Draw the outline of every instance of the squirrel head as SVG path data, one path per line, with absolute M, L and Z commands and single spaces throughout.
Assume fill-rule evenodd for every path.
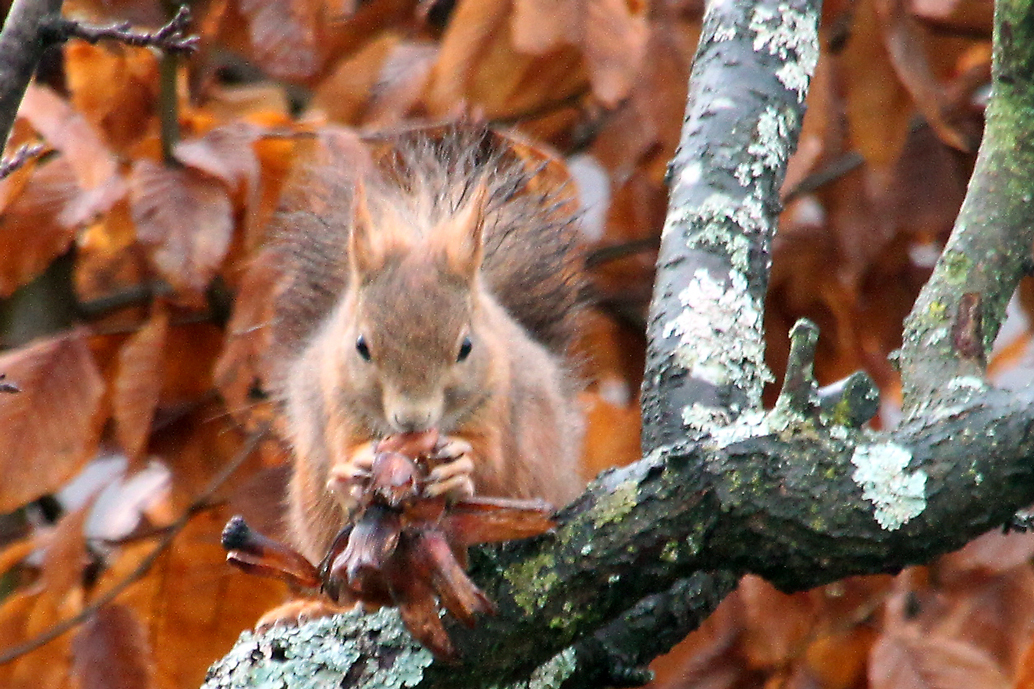
M 356 187 L 355 214 L 349 241 L 350 286 L 348 298 L 340 314 L 345 320 L 337 357 L 343 372 L 340 396 L 365 418 L 372 431 L 382 434 L 422 431 L 435 427 L 446 432 L 484 401 L 490 361 L 478 320 L 482 290 L 480 270 L 483 255 L 482 232 L 487 191 L 478 185 L 456 211 L 439 220 L 425 232 L 414 232 L 398 214 L 387 211 L 375 223 L 370 214 L 362 186 Z

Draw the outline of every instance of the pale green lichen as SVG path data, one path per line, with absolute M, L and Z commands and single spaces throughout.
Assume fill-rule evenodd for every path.
M 515 602 L 526 614 L 531 615 L 539 608 L 549 592 L 559 581 L 559 577 L 555 571 L 556 565 L 554 557 L 548 553 L 543 553 L 512 565 L 504 573 L 504 577 L 509 581 L 513 588 Z
M 369 616 L 358 612 L 317 620 L 299 627 L 279 627 L 261 635 L 244 632 L 231 652 L 211 668 L 202 689 L 321 689 L 339 686 L 342 678 L 349 672 L 364 679 L 358 686 L 370 689 L 399 689 L 414 686 L 423 680 L 424 669 L 433 662 L 433 655 L 415 642 L 402 625 L 396 610 L 385 608 Z M 376 661 L 361 660 L 368 650 L 369 638 L 375 635 L 377 647 L 390 648 L 391 666 L 381 668 Z M 340 631 L 346 625 L 351 633 L 348 637 L 341 636 Z M 355 673 L 354 665 L 365 662 L 362 672 Z
M 607 524 L 618 522 L 634 508 L 637 503 L 638 488 L 635 482 L 629 480 L 621 483 L 607 494 L 601 497 L 595 509 L 594 525 L 599 529 Z
M 970 272 L 972 268 L 972 260 L 964 253 L 959 251 L 951 250 L 944 253 L 941 258 L 941 262 L 943 266 L 943 274 L 945 279 L 948 284 L 959 285 L 964 284 L 968 280 Z
M 922 513 L 926 507 L 925 489 L 928 475 L 921 469 L 911 473 L 906 471 L 913 454 L 906 448 L 898 444 L 886 442 L 873 444 L 863 444 L 856 447 L 851 462 L 856 468 L 851 477 L 863 490 L 863 498 L 873 503 L 875 520 L 887 531 L 896 530 L 913 518 Z
M 759 117 L 755 134 L 747 148 L 748 159 L 738 165 L 734 175 L 743 186 L 753 188 L 755 180 L 768 172 L 781 168 L 786 161 L 789 151 L 787 144 L 791 131 L 797 127 L 797 116 L 795 111 L 789 110 L 784 113 L 774 106 L 764 108 Z
M 818 13 L 803 13 L 786 3 L 780 3 L 774 10 L 766 6 L 757 6 L 752 13 L 748 27 L 755 33 L 753 45 L 755 51 L 765 51 L 778 58 L 781 64 L 775 74 L 784 87 L 795 92 L 799 101 L 804 101 L 810 80 L 818 61 L 819 52 L 818 33 Z
M 747 288 L 745 277 L 737 271 L 729 271 L 729 285 L 714 279 L 706 269 L 699 268 L 678 297 L 682 309 L 663 329 L 662 336 L 679 338 L 672 348 L 673 359 L 694 377 L 716 386 L 732 385 L 744 391 L 752 404 L 759 403 L 763 384 L 772 377 L 763 361 L 764 345 L 760 336 L 762 312 Z

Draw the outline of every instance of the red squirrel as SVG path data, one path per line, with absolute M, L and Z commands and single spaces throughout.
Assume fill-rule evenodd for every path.
M 553 192 L 537 190 L 534 174 L 487 129 L 459 125 L 440 138 L 406 134 L 392 152 L 359 173 L 330 165 L 309 173 L 321 176 L 319 198 L 307 208 L 283 208 L 273 223 L 290 277 L 275 304 L 274 338 L 281 363 L 273 388 L 284 409 L 286 435 L 294 456 L 288 502 L 289 537 L 297 549 L 314 563 L 320 561 L 347 520 L 354 501 L 347 490 L 334 490 L 371 466 L 373 443 L 387 435 L 436 428 L 445 441 L 428 491 L 455 497 L 477 495 L 544 499 L 560 507 L 583 488 L 578 463 L 581 429 L 566 350 L 578 324 L 581 285 L 577 234 L 568 206 Z

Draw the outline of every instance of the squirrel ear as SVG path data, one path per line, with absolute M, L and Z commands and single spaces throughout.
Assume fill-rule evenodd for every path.
M 469 279 L 473 279 L 481 266 L 483 255 L 483 232 L 485 208 L 487 203 L 488 193 L 486 185 L 481 181 L 474 189 L 468 202 L 451 218 L 444 223 L 442 238 L 445 242 L 444 251 L 446 262 L 450 270 Z
M 377 271 L 383 266 L 386 251 L 383 242 L 379 240 L 369 211 L 365 189 L 365 185 L 361 179 L 356 182 L 353 194 L 353 216 L 349 236 L 349 256 L 350 266 L 354 275 L 360 279 Z

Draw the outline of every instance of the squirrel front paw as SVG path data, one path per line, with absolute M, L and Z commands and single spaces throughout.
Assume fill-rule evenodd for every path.
M 350 512 L 357 504 L 361 496 L 363 482 L 371 477 L 373 467 L 376 454 L 374 450 L 376 444 L 371 441 L 358 446 L 353 450 L 345 461 L 338 463 L 331 467 L 326 487 L 338 498 L 346 512 Z
M 311 599 L 297 599 L 276 607 L 262 615 L 256 624 L 255 629 L 257 633 L 262 633 L 276 626 L 284 626 L 289 627 L 298 626 L 308 621 L 346 612 L 355 605 L 354 601 L 349 601 L 350 605 L 336 605 L 323 600 Z
M 443 463 L 435 467 L 428 475 L 424 491 L 429 497 L 443 496 L 450 500 L 460 500 L 474 495 L 473 471 L 474 467 L 472 446 L 462 439 L 451 437 L 443 437 L 434 454 L 434 459 Z

